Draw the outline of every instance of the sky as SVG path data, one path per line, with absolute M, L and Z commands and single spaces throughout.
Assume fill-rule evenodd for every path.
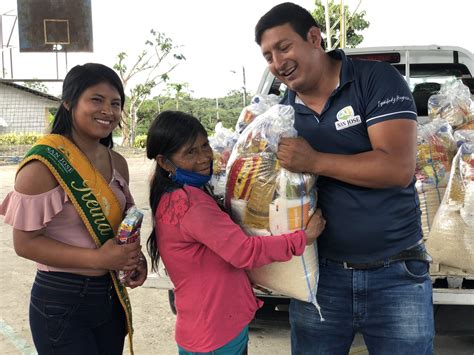
M 99 62 L 112 67 L 115 62 L 117 54 L 124 51 L 133 60 L 145 48 L 144 43 L 152 28 L 167 35 L 187 58 L 171 74 L 170 83 L 188 83 L 188 89 L 193 97 L 223 97 L 231 90 L 240 90 L 243 85 L 243 68 L 245 68 L 246 90 L 254 94 L 266 65 L 259 48 L 254 41 L 254 27 L 260 17 L 272 7 L 283 1 L 273 0 L 166 0 L 92 0 L 93 53 L 67 53 L 67 69 L 88 62 Z M 474 14 L 474 0 L 362 0 L 358 10 L 366 10 L 366 18 L 370 23 L 369 28 L 363 31 L 364 40 L 359 47 L 409 45 L 451 45 L 464 47 L 474 53 L 474 32 L 469 18 Z M 19 53 L 18 27 L 15 26 L 11 39 L 14 78 L 56 78 L 58 70 L 59 77 L 63 78 L 66 72 L 66 59 L 63 53 L 58 54 L 58 69 L 56 67 L 56 55 L 52 53 Z M 16 0 L 0 0 L 0 14 L 16 14 Z M 11 31 L 14 17 L 2 16 L 4 46 Z M 294 2 L 311 11 L 315 8 L 314 0 L 295 0 Z M 4 51 L 5 67 L 11 73 L 9 51 Z M 360 0 L 345 0 L 351 11 L 355 9 Z M 51 87 L 50 94 L 60 94 L 59 87 Z

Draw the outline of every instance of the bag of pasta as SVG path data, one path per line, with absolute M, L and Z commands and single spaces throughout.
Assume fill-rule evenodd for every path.
M 456 155 L 453 160 L 450 179 L 442 202 L 436 214 L 427 244 L 427 248 L 437 262 L 449 266 L 462 269 L 468 272 L 474 272 L 474 145 L 466 143 L 461 145 Z
M 226 206 L 234 218 L 249 235 L 269 235 L 286 233 L 304 228 L 315 209 L 316 204 L 315 185 L 316 177 L 311 174 L 292 173 L 281 167 L 276 155 L 279 139 L 283 137 L 296 137 L 297 133 L 293 126 L 294 122 L 294 111 L 292 107 L 277 104 L 258 117 L 242 132 L 233 150 L 227 167 Z M 318 265 L 316 243 L 307 247 L 301 257 L 293 257 L 289 262 L 277 262 L 249 271 L 250 278 L 256 285 L 270 293 L 274 292 L 315 304 L 317 307 L 316 296 L 318 277 Z

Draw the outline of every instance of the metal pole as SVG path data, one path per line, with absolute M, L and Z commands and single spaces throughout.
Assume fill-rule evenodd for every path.
M 410 57 L 409 50 L 406 50 L 405 53 L 405 75 L 406 81 L 408 85 L 409 87 L 410 85 L 410 75 L 411 77 L 410 68 Z
M 7 43 L 7 49 L 10 45 L 10 43 L 12 36 L 17 20 L 17 16 L 15 16 L 14 23 L 13 23 Z M 13 61 L 12 56 L 13 54 L 11 46 L 10 48 L 10 61 L 11 77 L 13 80 Z
M 219 118 L 219 100 L 217 96 L 216 98 L 216 117 L 218 121 Z
M 58 52 L 56 47 L 55 51 L 56 61 L 56 78 L 59 79 L 59 75 L 58 62 Z
M 331 29 L 329 13 L 329 5 L 328 0 L 326 0 L 325 3 L 325 16 L 326 30 L 327 48 L 326 50 L 328 51 L 332 49 Z
M 3 15 L 0 15 L 0 44 L 1 56 L 2 74 L 2 78 L 5 78 L 6 72 L 5 74 L 4 60 L 4 56 L 3 47 L 4 49 L 3 42 L 3 27 L 2 23 Z
M 340 27 L 340 34 L 341 38 L 340 43 L 341 44 L 340 48 L 344 49 L 346 45 L 346 28 L 345 11 L 344 0 L 341 0 L 340 3 L 341 16 Z
M 13 79 L 13 55 L 12 48 L 10 48 L 10 63 L 11 75 L 11 79 Z

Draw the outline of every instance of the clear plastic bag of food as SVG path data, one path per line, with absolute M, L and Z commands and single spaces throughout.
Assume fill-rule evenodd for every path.
M 229 129 L 223 127 L 217 131 L 213 136 L 209 137 L 209 141 L 210 145 L 213 150 L 213 174 L 211 178 L 210 184 L 213 190 L 213 194 L 217 197 L 223 197 L 225 193 L 226 175 L 226 168 L 232 149 L 236 142 L 238 137 L 237 133 Z
M 271 107 L 279 102 L 280 98 L 276 95 L 272 94 L 266 95 L 261 94 L 253 97 L 249 106 L 244 107 L 237 121 L 235 129 L 239 134 L 243 132 L 246 127 L 258 116 L 263 113 Z
M 434 218 L 443 198 L 448 183 L 452 160 L 457 150 L 451 126 L 446 120 L 436 119 L 423 125 L 418 125 L 417 134 L 417 139 L 416 182 L 415 186 L 417 190 L 421 212 L 421 218 L 423 235 L 425 240 L 428 238 L 430 230 L 433 224 Z
M 468 129 L 465 130 L 463 129 L 459 130 L 454 131 L 454 138 L 458 147 L 465 143 L 472 144 L 474 144 L 474 130 Z
M 442 85 L 439 93 L 431 96 L 428 100 L 428 114 L 431 119 L 439 118 L 447 120 L 451 125 L 454 128 L 464 125 L 474 120 L 474 113 L 472 110 L 472 101 L 470 97 L 470 92 L 468 87 L 463 84 L 461 80 L 458 79 L 446 82 Z
M 311 174 L 292 173 L 281 167 L 276 155 L 280 137 L 296 137 L 297 133 L 293 126 L 294 122 L 294 109 L 290 106 L 276 104 L 256 118 L 243 131 L 234 147 L 227 167 L 226 206 L 234 218 L 249 235 L 270 235 L 286 233 L 304 228 L 316 208 L 315 176 Z M 306 247 L 304 254 L 300 257 L 293 257 L 290 261 L 282 263 L 277 262 L 249 271 L 250 278 L 255 284 L 271 293 L 281 294 L 312 303 L 319 309 L 316 299 L 317 284 L 319 276 L 316 243 Z
M 417 148 L 416 171 L 416 177 L 418 181 L 434 186 L 446 186 L 448 182 L 452 159 L 456 153 L 457 149 L 451 125 L 445 120 L 441 119 L 437 119 L 422 125 L 418 125 L 417 132 Z

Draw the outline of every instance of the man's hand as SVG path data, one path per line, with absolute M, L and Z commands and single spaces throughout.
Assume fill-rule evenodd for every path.
M 305 139 L 301 137 L 294 138 L 281 138 L 278 149 L 277 156 L 282 167 L 292 172 L 299 173 L 305 172 L 314 173 L 312 166 L 314 163 L 314 156 L 317 152 L 313 149 Z

